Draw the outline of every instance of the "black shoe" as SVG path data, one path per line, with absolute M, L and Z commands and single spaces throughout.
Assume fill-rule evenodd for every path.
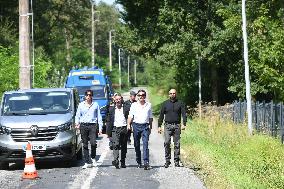
M 116 169 L 119 169 L 120 168 L 119 165 L 118 161 L 112 161 L 112 165 L 115 166 Z
M 168 168 L 170 166 L 171 162 L 166 162 L 164 166 L 166 168 Z
M 137 168 L 142 168 L 142 166 L 143 165 L 139 164 L 138 163 Z
M 180 167 L 180 165 L 178 161 L 176 162 L 175 163 L 175 167 Z
M 112 150 L 113 150 L 113 146 L 109 146 L 109 149 Z
M 144 170 L 150 170 L 150 166 L 147 164 L 144 165 Z
M 126 168 L 126 166 L 125 161 L 121 161 L 121 168 Z

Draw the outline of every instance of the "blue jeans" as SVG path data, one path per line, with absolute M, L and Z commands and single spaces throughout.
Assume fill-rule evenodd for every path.
M 144 165 L 148 165 L 149 163 L 149 150 L 148 146 L 149 136 L 149 125 L 148 123 L 144 124 L 133 123 L 132 126 L 133 128 L 134 144 L 136 155 L 136 160 L 138 164 L 141 164 L 141 158 L 140 141 L 140 140 L 142 136 L 143 146 L 143 157 Z

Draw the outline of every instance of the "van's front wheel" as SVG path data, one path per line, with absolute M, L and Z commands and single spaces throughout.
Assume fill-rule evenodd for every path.
M 0 165 L 0 170 L 8 170 L 9 168 L 9 162 L 1 162 Z

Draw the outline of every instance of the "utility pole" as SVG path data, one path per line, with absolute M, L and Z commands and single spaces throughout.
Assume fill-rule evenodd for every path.
M 120 56 L 121 52 L 121 48 L 118 49 L 118 54 L 119 58 L 118 56 L 119 64 L 119 87 L 121 91 L 121 61 Z
M 112 31 L 113 31 L 115 30 L 110 30 L 109 33 L 109 68 L 111 72 L 112 70 Z
M 31 87 L 31 77 L 30 70 L 31 66 L 30 65 L 30 38 L 29 17 L 29 0 L 19 0 L 19 88 L 22 89 L 30 89 Z
M 94 44 L 95 46 L 94 42 L 95 43 L 94 29 L 95 23 L 94 17 L 95 13 L 94 14 L 95 10 L 94 12 L 95 4 L 95 0 L 90 0 L 92 7 L 92 19 L 91 17 L 92 25 L 92 66 L 95 66 L 95 49 Z
M 250 84 L 249 70 L 248 57 L 248 48 L 247 39 L 246 22 L 246 13 L 245 4 L 245 0 L 242 0 L 242 19 L 243 23 L 242 27 L 243 31 L 243 36 L 244 54 L 245 72 L 246 90 L 247 107 L 248 121 L 248 131 L 251 136 L 253 131 L 252 124 L 252 118 L 251 101 Z
M 34 87 L 35 83 L 35 57 L 34 42 L 34 23 L 33 8 L 33 0 L 30 0 L 31 11 L 30 15 L 31 13 L 32 19 L 32 23 L 31 27 L 32 27 L 31 31 L 32 31 L 31 37 L 32 47 L 32 87 Z
M 128 88 L 130 85 L 130 56 L 128 54 Z
M 202 86 L 201 81 L 201 65 L 200 54 L 198 57 L 199 72 L 199 83 L 198 81 L 199 87 L 199 116 L 200 120 L 202 116 L 201 113 L 202 113 L 201 108 L 201 103 L 202 99 L 201 94 L 201 84 Z
M 135 78 L 137 78 L 136 73 L 137 61 L 135 59 L 134 64 L 134 83 L 136 87 L 137 83 L 137 79 Z

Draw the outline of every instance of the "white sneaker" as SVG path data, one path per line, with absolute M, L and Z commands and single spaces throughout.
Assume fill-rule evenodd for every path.
M 92 166 L 92 164 L 85 163 L 83 167 L 82 165 L 82 169 L 91 168 Z
M 93 167 L 97 167 L 97 163 L 95 159 L 92 159 L 92 165 Z

